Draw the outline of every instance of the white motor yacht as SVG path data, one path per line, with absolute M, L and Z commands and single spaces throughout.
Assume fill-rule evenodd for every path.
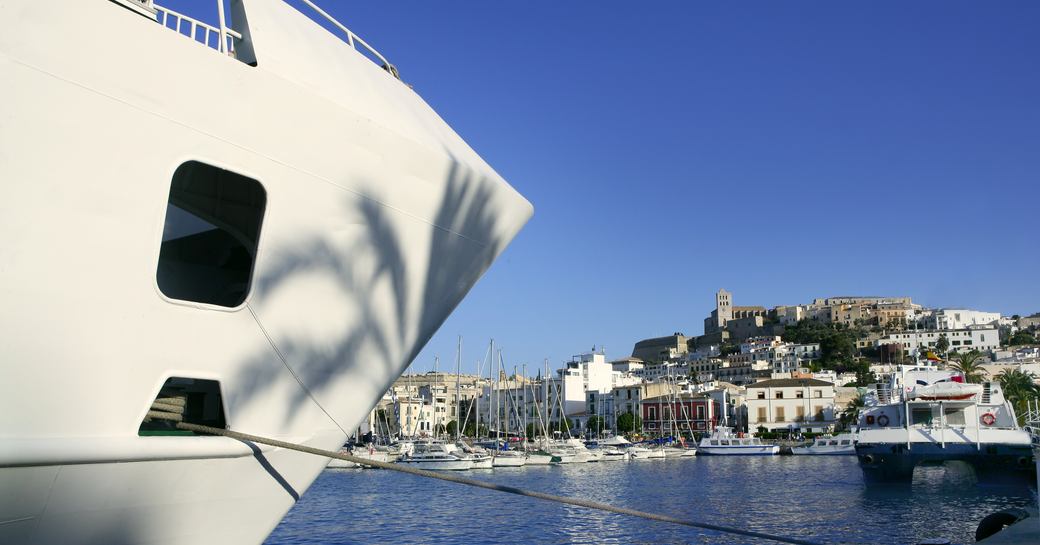
M 759 438 L 750 435 L 734 433 L 732 427 L 720 426 L 715 429 L 711 435 L 702 439 L 697 449 L 698 453 L 706 455 L 775 455 L 779 453 L 780 447 L 776 445 L 763 443 Z
M 481 447 L 477 446 L 471 446 L 461 441 L 453 445 L 447 445 L 447 449 L 453 454 L 464 460 L 469 460 L 472 464 L 472 469 L 493 469 L 493 459 L 489 452 Z
M 399 459 L 396 463 L 425 470 L 468 470 L 473 468 L 473 460 L 464 459 L 452 453 L 444 443 L 417 443 L 413 452 Z
M 493 466 L 497 468 L 502 467 L 523 467 L 526 463 L 526 456 L 523 452 L 515 450 L 499 450 L 493 453 Z
M 840 434 L 835 436 L 828 434 L 815 438 L 812 444 L 792 448 L 791 450 L 793 455 L 855 455 L 855 435 L 851 433 Z

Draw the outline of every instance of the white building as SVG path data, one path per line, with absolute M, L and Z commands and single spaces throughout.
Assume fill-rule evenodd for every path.
M 940 330 L 955 330 L 966 329 L 973 326 L 998 326 L 1001 319 L 1000 313 L 994 312 L 986 312 L 967 309 L 937 309 L 932 312 L 924 315 L 921 325 L 927 329 Z
M 748 429 L 753 431 L 763 427 L 771 431 L 778 430 L 806 431 L 821 432 L 833 429 L 836 419 L 834 408 L 835 396 L 834 384 L 814 379 L 770 379 L 747 386 L 746 398 Z
M 971 329 L 949 330 L 912 330 L 893 333 L 879 339 L 876 345 L 897 344 L 902 346 L 904 351 L 912 356 L 923 356 L 926 351 L 935 347 L 940 337 L 945 335 L 950 344 L 949 349 L 950 353 L 974 350 L 984 352 L 1000 348 L 998 329 L 994 328 L 973 328 Z
M 741 353 L 753 355 L 755 360 L 768 361 L 773 373 L 790 373 L 795 371 L 800 367 L 806 366 L 811 362 L 820 358 L 820 344 L 796 344 L 783 342 L 780 336 L 772 336 L 770 337 L 753 337 L 748 339 L 740 345 Z
M 614 370 L 614 366 L 607 362 L 603 353 L 586 353 L 572 357 L 571 361 L 566 363 L 564 368 L 557 370 L 557 374 L 563 382 L 563 395 L 564 411 L 567 415 L 584 413 L 588 391 L 595 391 L 604 393 L 609 392 L 618 384 L 639 382 L 629 374 Z

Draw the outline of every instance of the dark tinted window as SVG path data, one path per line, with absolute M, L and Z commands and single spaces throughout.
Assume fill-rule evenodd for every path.
M 243 302 L 247 294 L 257 251 L 259 234 L 266 202 L 266 193 L 258 181 L 232 172 L 194 161 L 190 161 L 180 166 L 174 174 L 169 199 L 157 272 L 157 280 L 160 290 L 170 298 L 235 308 Z

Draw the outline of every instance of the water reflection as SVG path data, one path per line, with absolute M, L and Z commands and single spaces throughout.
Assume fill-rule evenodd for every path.
M 556 467 L 538 466 L 515 470 L 471 473 L 475 478 L 695 520 L 830 543 L 915 543 L 926 538 L 943 538 L 955 543 L 973 543 L 974 529 L 983 517 L 1002 508 L 1035 505 L 1034 493 L 1025 487 L 983 487 L 975 484 L 973 474 L 936 468 L 919 468 L 912 485 L 866 487 L 854 457 L 702 457 L 690 459 L 607 462 Z M 331 470 L 324 473 L 267 541 L 268 545 L 399 542 L 492 544 L 506 542 L 568 544 L 621 543 L 758 543 L 745 538 L 594 511 L 376 470 Z

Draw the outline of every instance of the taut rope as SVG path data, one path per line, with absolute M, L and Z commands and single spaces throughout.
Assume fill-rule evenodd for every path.
M 412 468 L 402 465 L 371 460 L 331 451 L 230 430 L 183 422 L 183 415 L 163 409 L 155 404 L 147 416 L 151 418 L 174 421 L 177 429 L 203 434 L 221 436 L 254 443 L 267 445 L 393 471 L 496 491 L 503 492 L 565 504 L 642 518 L 650 520 L 775 541 L 800 545 L 820 545 L 815 542 L 752 531 L 619 507 L 594 501 L 555 495 L 471 479 L 456 475 Z

